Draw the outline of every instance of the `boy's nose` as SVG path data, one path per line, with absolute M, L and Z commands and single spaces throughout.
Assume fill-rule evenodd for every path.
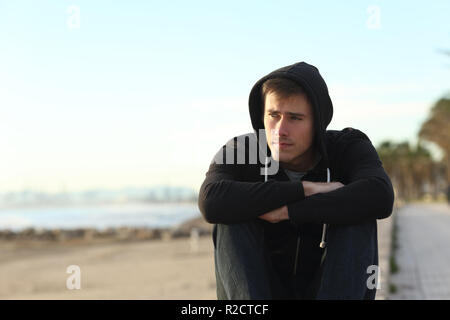
M 287 136 L 289 132 L 288 129 L 288 124 L 284 117 L 278 122 L 277 128 L 277 132 L 279 136 Z

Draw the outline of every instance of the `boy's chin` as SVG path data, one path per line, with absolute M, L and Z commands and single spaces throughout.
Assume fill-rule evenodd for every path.
M 292 157 L 286 154 L 282 154 L 284 153 L 282 151 L 281 153 L 277 155 L 275 154 L 273 155 L 273 159 L 281 163 L 289 163 L 292 159 Z

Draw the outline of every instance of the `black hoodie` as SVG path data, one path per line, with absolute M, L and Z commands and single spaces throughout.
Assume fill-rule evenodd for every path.
M 199 208 L 206 221 L 216 224 L 228 224 L 246 222 L 277 208 L 287 205 L 290 219 L 277 224 L 280 232 L 272 236 L 271 241 L 282 241 L 285 228 L 294 227 L 302 242 L 300 248 L 300 263 L 298 272 L 296 259 L 293 273 L 299 273 L 301 283 L 311 277 L 315 277 L 314 298 L 321 299 L 373 299 L 376 291 L 367 289 L 367 267 L 378 264 L 377 229 L 375 220 L 389 217 L 392 211 L 394 198 L 392 185 L 369 138 L 359 130 L 348 127 L 340 131 L 326 129 L 332 118 L 333 108 L 326 84 L 317 68 L 304 62 L 300 62 L 274 71 L 258 81 L 251 90 L 249 100 L 249 113 L 255 133 L 246 134 L 230 139 L 218 152 L 211 163 L 205 179 L 200 189 L 198 202 Z M 320 162 L 306 173 L 301 180 L 320 182 L 339 181 L 346 186 L 334 191 L 305 197 L 302 183 L 291 182 L 286 174 L 272 158 L 263 133 L 261 87 L 264 81 L 279 77 L 291 79 L 303 87 L 313 107 L 316 145 L 321 155 Z M 252 161 L 251 153 L 255 151 L 250 146 L 256 141 L 257 161 Z M 324 251 L 319 245 L 324 239 L 328 243 Z M 268 174 L 268 158 L 274 171 Z M 326 236 L 322 224 L 329 227 Z M 299 250 L 298 245 L 293 255 L 298 256 Z

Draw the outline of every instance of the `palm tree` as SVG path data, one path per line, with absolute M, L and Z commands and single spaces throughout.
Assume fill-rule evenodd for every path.
M 390 141 L 383 141 L 376 150 L 382 162 L 383 166 L 390 178 L 396 191 L 396 198 L 407 200 L 417 199 L 422 197 L 427 193 L 431 193 L 436 194 L 436 173 L 435 163 L 432 158 L 430 152 L 419 142 L 416 147 L 411 147 L 409 142 L 394 143 Z
M 447 183 L 450 184 L 450 113 L 450 95 L 447 97 L 441 98 L 432 108 L 428 119 L 423 123 L 419 132 L 419 138 L 433 143 L 440 147 L 444 154 L 443 161 L 446 167 L 446 173 Z

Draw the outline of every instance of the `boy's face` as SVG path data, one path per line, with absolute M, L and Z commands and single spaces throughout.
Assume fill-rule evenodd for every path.
M 304 161 L 310 161 L 311 158 L 314 135 L 314 117 L 311 106 L 308 101 L 305 95 L 293 95 L 286 98 L 279 98 L 277 94 L 273 92 L 269 92 L 266 96 L 263 120 L 266 133 L 267 143 L 275 160 L 290 166 L 298 166 L 309 165 Z

